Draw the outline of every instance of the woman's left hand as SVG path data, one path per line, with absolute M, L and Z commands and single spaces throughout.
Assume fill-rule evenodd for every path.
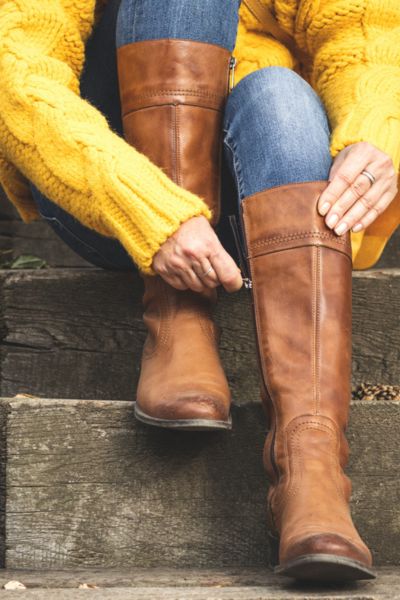
M 330 183 L 319 199 L 318 208 L 320 215 L 326 216 L 325 220 L 328 227 L 334 230 L 337 235 L 342 235 L 350 229 L 355 232 L 361 231 L 370 225 L 388 206 L 396 196 L 398 179 L 392 160 L 389 156 L 368 142 L 360 142 L 349 146 L 342 150 L 335 158 L 330 174 Z

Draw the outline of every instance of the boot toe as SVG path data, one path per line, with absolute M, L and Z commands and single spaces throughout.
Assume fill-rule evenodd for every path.
M 183 394 L 178 397 L 171 399 L 166 399 L 159 407 L 159 416 L 166 419 L 170 418 L 186 420 L 190 420 L 197 419 L 215 421 L 225 421 L 229 419 L 229 402 L 209 394 L 193 393 L 195 394 Z
M 337 534 L 329 533 L 324 534 L 316 534 L 300 540 L 291 545 L 285 553 L 285 556 L 281 558 L 281 562 L 291 561 L 302 556 L 307 556 L 319 554 L 338 556 L 351 559 L 369 567 L 372 565 L 372 556 L 365 544 L 361 547 L 353 542 Z
M 163 398 L 158 402 L 147 403 L 146 408 L 142 407 L 140 403 L 136 401 L 135 413 L 138 418 L 147 423 L 163 427 L 185 429 L 230 429 L 232 424 L 230 413 L 230 398 L 221 398 L 207 394 L 196 393 L 186 394 L 182 393 L 171 398 L 167 397 Z

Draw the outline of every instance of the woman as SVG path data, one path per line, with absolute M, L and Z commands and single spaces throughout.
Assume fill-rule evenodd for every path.
M 138 419 L 167 428 L 230 429 L 230 393 L 218 354 L 218 334 L 210 314 L 220 283 L 230 292 L 242 287 L 242 277 L 212 228 L 220 214 L 221 135 L 224 143 L 224 161 L 234 178 L 244 227 L 235 231 L 239 247 L 242 233 L 248 259 L 243 268 L 247 286 L 252 285 L 262 381 L 262 397 L 271 428 L 265 443 L 264 462 L 271 484 L 268 496 L 268 513 L 273 534 L 279 539 L 279 573 L 305 579 L 341 581 L 373 577 L 370 552 L 357 533 L 349 513 L 350 482 L 343 473 L 348 451 L 344 435 L 350 399 L 351 319 L 351 230 L 356 267 L 373 263 L 398 220 L 395 198 L 400 157 L 400 121 L 399 56 L 400 8 L 395 0 L 321 1 L 258 0 L 251 2 L 208 0 L 197 3 L 186 0 L 126 0 L 109 2 L 101 21 L 94 1 L 3 0 L 0 4 L 0 72 L 4 90 L 0 102 L 0 175 L 3 186 L 27 222 L 41 213 L 70 245 L 96 265 L 129 270 L 138 267 L 145 278 L 144 317 L 148 330 L 135 409 Z M 266 32 L 262 14 L 272 8 L 282 29 L 297 42 L 294 53 Z M 95 33 L 88 46 L 82 92 L 100 111 L 77 96 L 85 47 L 96 18 Z M 236 84 L 229 95 L 228 81 L 233 82 L 232 50 L 237 60 Z M 118 78 L 112 46 L 116 34 Z

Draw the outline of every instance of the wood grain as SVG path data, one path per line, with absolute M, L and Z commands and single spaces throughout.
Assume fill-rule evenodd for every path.
M 130 400 L 134 398 L 139 371 L 141 351 L 145 333 L 141 318 L 142 283 L 137 277 L 91 269 L 50 269 L 41 271 L 0 272 L 0 322 L 3 332 L 0 348 L 1 370 L 1 394 L 11 396 L 19 392 L 29 393 L 43 397 L 88 398 Z M 379 270 L 354 273 L 353 384 L 363 382 L 398 385 L 400 380 L 400 270 Z M 222 328 L 221 353 L 236 404 L 258 401 L 258 371 L 250 299 L 246 290 L 234 295 L 222 293 L 216 314 L 217 320 Z
M 3 256 L 8 260 L 14 259 L 22 255 L 34 255 L 46 261 L 47 265 L 51 267 L 69 267 L 73 268 L 80 267 L 93 267 L 90 264 L 80 257 L 74 252 L 64 243 L 60 239 L 48 224 L 43 221 L 32 222 L 28 225 L 16 220 L 0 220 L 0 251 L 7 251 L 7 255 Z
M 2 400 L 8 407 L 7 432 L 7 454 L 6 567 L 14 568 L 53 569 L 107 567 L 194 567 L 198 568 L 259 567 L 268 565 L 267 530 L 265 512 L 267 484 L 262 465 L 262 450 L 265 432 L 265 419 L 259 404 L 254 403 L 234 408 L 234 427 L 232 432 L 197 434 L 161 430 L 140 424 L 134 419 L 132 403 L 120 402 L 22 399 Z M 349 472 L 354 484 L 353 514 L 361 533 L 373 549 L 376 562 L 382 565 L 399 563 L 400 525 L 398 509 L 400 499 L 399 464 L 400 402 L 364 402 L 353 403 L 350 431 L 351 457 Z

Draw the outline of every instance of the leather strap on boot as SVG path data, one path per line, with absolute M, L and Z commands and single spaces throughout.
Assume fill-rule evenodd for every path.
M 219 220 L 222 134 L 222 112 L 224 108 L 229 86 L 230 52 L 218 46 L 185 40 L 166 39 L 138 42 L 120 47 L 118 51 L 118 66 L 124 130 L 127 141 L 165 171 L 174 182 L 203 198 L 213 212 L 213 224 Z
M 318 199 L 327 184 L 323 181 L 283 186 L 259 193 L 244 200 L 242 207 L 246 241 L 252 281 L 257 338 L 264 386 L 263 395 L 272 428 L 265 442 L 264 463 L 270 479 L 269 502 L 270 520 L 280 539 L 280 573 L 307 578 L 330 578 L 335 568 L 343 579 L 370 577 L 371 554 L 355 530 L 349 511 L 350 483 L 342 471 L 348 460 L 348 448 L 344 433 L 347 422 L 351 392 L 351 293 L 352 271 L 350 235 L 339 237 L 328 228 L 317 210 Z

